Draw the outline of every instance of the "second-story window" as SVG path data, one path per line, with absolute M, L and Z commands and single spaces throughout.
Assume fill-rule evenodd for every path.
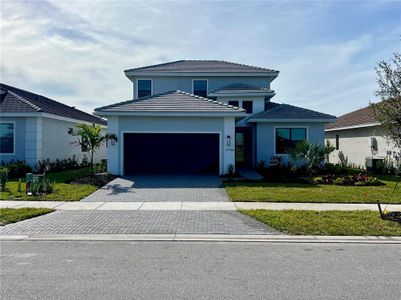
M 243 101 L 242 104 L 242 108 L 245 109 L 247 114 L 252 114 L 253 112 L 253 101 Z
M 196 95 L 203 97 L 207 97 L 207 80 L 193 80 L 193 94 Z
M 152 81 L 147 79 L 142 79 L 137 81 L 138 98 L 149 96 L 152 94 Z
M 228 101 L 228 105 L 230 105 L 234 106 L 239 107 L 239 101 Z

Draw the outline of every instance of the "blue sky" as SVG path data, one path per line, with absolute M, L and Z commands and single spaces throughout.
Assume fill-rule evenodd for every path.
M 390 59 L 394 51 L 401 52 L 401 1 L 200 1 L 44 1 L 14 1 L 1 0 L 1 45 L 0 76 L 1 82 L 39 93 L 90 112 L 96 107 L 132 98 L 131 82 L 122 74 L 124 69 L 182 59 L 219 59 L 276 69 L 280 71 L 278 78 L 271 84 L 277 94 L 272 100 L 297 105 L 332 114 L 339 115 L 367 105 L 369 101 L 375 101 L 376 77 L 374 68 L 378 61 Z

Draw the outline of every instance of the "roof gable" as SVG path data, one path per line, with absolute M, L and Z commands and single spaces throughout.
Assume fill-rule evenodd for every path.
M 188 93 L 177 90 L 153 95 L 132 100 L 117 103 L 95 109 L 96 112 L 121 112 L 144 113 L 154 112 L 155 113 L 242 113 L 246 113 L 243 109 L 207 98 L 205 98 Z
M 192 72 L 257 72 L 263 73 L 270 72 L 278 72 L 278 71 L 270 69 L 259 67 L 230 62 L 218 60 L 180 60 L 171 62 L 159 64 L 136 68 L 125 70 L 125 72 Z
M 0 103 L 0 112 L 5 113 L 25 113 L 40 112 L 87 122 L 96 123 L 106 125 L 106 121 L 103 120 L 96 116 L 89 114 L 77 109 L 40 95 L 0 83 L 0 89 L 2 92 Z

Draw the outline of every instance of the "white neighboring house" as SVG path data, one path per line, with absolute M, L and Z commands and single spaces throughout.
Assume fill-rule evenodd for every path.
M 52 161 L 70 158 L 75 155 L 76 159 L 81 161 L 84 155 L 89 156 L 87 152 L 82 151 L 81 147 L 76 145 L 70 144 L 78 138 L 70 134 L 77 124 L 83 123 L 88 124 L 96 123 L 101 125 L 106 133 L 107 130 L 106 121 L 96 116 L 84 112 L 46 97 L 0 83 L 0 161 L 8 162 L 12 160 L 24 160 L 28 164 L 34 167 L 39 160 L 46 159 Z M 96 152 L 95 162 L 106 157 L 106 146 L 104 146 Z
M 385 137 L 383 130 L 375 120 L 369 107 L 366 107 L 338 117 L 336 122 L 327 125 L 325 131 L 326 141 L 328 140 L 336 149 L 330 156 L 330 162 L 337 164 L 345 164 L 352 165 L 364 168 L 375 168 L 377 162 L 381 160 L 388 159 L 395 161 L 400 159 L 401 149 L 395 146 L 395 143 Z

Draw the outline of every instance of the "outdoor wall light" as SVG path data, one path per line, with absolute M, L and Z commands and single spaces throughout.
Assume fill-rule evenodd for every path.
M 112 139 L 111 141 L 111 145 L 115 145 L 116 143 L 116 141 Z
M 231 146 L 231 136 L 229 135 L 227 135 L 227 146 Z

